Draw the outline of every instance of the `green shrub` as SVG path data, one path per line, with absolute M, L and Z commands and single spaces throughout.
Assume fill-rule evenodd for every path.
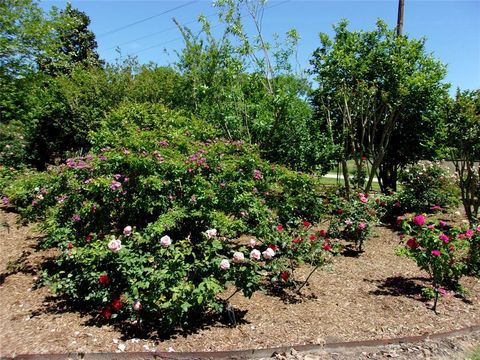
M 52 168 L 47 173 L 35 173 L 11 182 L 2 191 L 27 219 L 42 221 L 42 227 L 46 235 L 42 245 L 61 249 L 57 268 L 45 273 L 45 280 L 57 292 L 94 309 L 99 309 L 106 319 L 118 314 L 123 318 L 158 319 L 166 327 L 183 325 L 202 312 L 221 309 L 224 303 L 216 297 L 231 282 L 248 297 L 280 268 L 272 262 L 287 262 L 282 258 L 296 256 L 289 261 L 305 261 L 306 252 L 293 253 L 285 247 L 291 243 L 279 244 L 278 253 L 271 257 L 268 247 L 273 228 L 280 222 L 298 225 L 298 217 L 314 222 L 322 215 L 323 207 L 320 198 L 312 190 L 319 189 L 316 178 L 300 174 L 262 161 L 255 146 L 213 138 L 217 131 L 200 120 L 156 106 L 126 104 L 112 112 L 102 123 L 98 132 L 90 134 L 95 151 L 84 156 L 67 159 L 66 163 Z M 242 233 L 257 237 L 255 248 L 261 256 L 257 260 L 250 245 L 236 240 Z M 316 252 L 315 263 L 322 264 L 321 248 Z
M 405 243 L 404 247 L 398 248 L 398 254 L 407 256 L 413 259 L 417 264 L 419 268 L 427 272 L 430 276 L 433 283 L 434 294 L 443 293 L 446 288 L 455 289 L 459 288 L 458 281 L 465 275 L 478 273 L 479 256 L 478 247 L 480 236 L 480 227 L 473 229 L 462 227 L 453 227 L 442 221 L 436 222 L 428 221 L 425 215 L 417 215 L 412 218 L 405 219 L 402 223 L 403 230 L 408 239 Z
M 447 169 L 436 163 L 427 162 L 415 165 L 408 167 L 401 172 L 399 178 L 402 188 L 398 195 L 402 208 L 406 211 L 413 212 L 429 212 L 436 209 L 445 209 L 457 207 L 460 203 L 460 190 L 456 185 L 454 179 Z

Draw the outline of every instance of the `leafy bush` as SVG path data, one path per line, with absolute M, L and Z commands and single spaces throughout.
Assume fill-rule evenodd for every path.
M 47 173 L 35 173 L 12 182 L 2 191 L 26 218 L 33 220 L 43 220 L 42 227 L 46 234 L 43 245 L 61 249 L 57 268 L 44 275 L 55 291 L 92 308 L 99 308 L 106 319 L 118 314 L 122 317 L 159 320 L 167 327 L 184 324 L 205 310 L 220 310 L 224 304 L 215 296 L 232 282 L 248 297 L 263 284 L 265 274 L 271 274 L 280 268 L 273 261 L 285 262 L 284 257 L 293 257 L 291 261 L 302 261 L 307 252 L 293 253 L 287 248 L 291 243 L 277 244 L 278 250 L 268 250 L 273 227 L 280 221 L 294 225 L 299 217 L 315 221 L 322 215 L 322 203 L 312 190 L 320 188 L 316 178 L 296 173 L 261 160 L 255 146 L 213 138 L 217 131 L 204 122 L 167 109 L 159 105 L 125 104 L 111 113 L 103 122 L 98 132 L 90 134 L 95 151 L 84 156 L 67 159 L 65 164 L 51 168 Z M 256 252 L 237 239 L 240 234 L 248 234 L 257 238 Z M 315 252 L 316 263 L 322 264 L 321 249 Z M 284 207 L 280 197 L 289 205 Z
M 331 196 L 329 205 L 332 210 L 328 232 L 329 237 L 346 239 L 354 242 L 358 250 L 361 252 L 363 244 L 370 236 L 374 225 L 378 223 L 383 214 L 386 205 L 381 201 L 373 198 L 373 197 L 363 193 L 358 193 L 356 197 L 353 197 L 348 200 L 339 196 Z
M 398 249 L 399 255 L 405 255 L 413 259 L 421 269 L 427 272 L 431 277 L 436 294 L 440 291 L 441 287 L 458 288 L 458 282 L 462 276 L 474 272 L 475 268 L 478 272 L 478 243 L 480 236 L 480 226 L 474 230 L 468 228 L 452 227 L 447 225 L 445 221 L 433 222 L 428 222 L 425 215 L 416 215 L 415 217 L 404 220 L 402 224 L 405 234 L 409 236 L 404 247 Z
M 399 200 L 404 210 L 412 212 L 428 212 L 440 208 L 442 209 L 456 207 L 459 205 L 460 191 L 456 185 L 453 177 L 449 174 L 448 169 L 443 167 L 436 163 L 426 162 L 408 167 L 402 171 L 399 178 L 402 185 L 402 190 L 399 194 Z

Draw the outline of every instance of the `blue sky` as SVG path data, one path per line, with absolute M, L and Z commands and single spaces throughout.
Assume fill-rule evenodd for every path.
M 181 49 L 183 44 L 179 33 L 172 21 L 172 17 L 195 30 L 200 28 L 195 21 L 200 14 L 208 15 L 213 25 L 217 24 L 217 18 L 211 1 L 203 0 L 191 0 L 121 1 L 106 0 L 84 1 L 72 1 L 72 5 L 88 14 L 91 20 L 91 28 L 97 36 L 98 50 L 101 57 L 108 61 L 113 61 L 120 56 L 115 48 L 120 46 L 122 56 L 136 55 L 141 63 L 152 61 L 162 65 L 168 65 L 176 60 L 175 50 Z M 458 87 L 465 89 L 480 89 L 480 0 L 456 1 L 437 0 L 435 1 L 405 0 L 405 10 L 404 33 L 414 38 L 427 37 L 426 48 L 438 59 L 449 66 L 446 80 L 452 84 L 452 92 Z M 271 0 L 267 2 L 263 20 L 263 33 L 268 39 L 275 33 L 282 35 L 291 28 L 295 28 L 301 37 L 298 53 L 298 62 L 301 68 L 307 69 L 312 52 L 319 44 L 318 32 L 333 33 L 332 26 L 344 18 L 349 20 L 351 29 L 360 29 L 369 30 L 374 28 L 376 19 L 381 18 L 393 28 L 396 24 L 398 0 L 379 0 L 375 1 L 353 0 L 348 1 L 298 0 Z M 45 10 L 54 5 L 60 8 L 65 6 L 65 1 L 41 1 L 41 5 Z M 253 28 L 249 22 L 249 18 L 245 17 L 247 29 L 253 33 Z M 140 20 L 140 23 L 125 27 Z

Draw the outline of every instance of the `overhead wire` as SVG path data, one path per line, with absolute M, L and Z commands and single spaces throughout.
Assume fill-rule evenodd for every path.
M 116 45 L 106 49 L 107 51 L 115 49 L 123 45 L 129 44 L 146 38 L 173 30 L 177 29 L 177 27 L 176 26 L 172 26 L 159 31 L 158 31 L 151 33 L 145 35 Z M 196 22 L 198 20 L 194 20 L 184 23 L 184 25 L 188 25 Z M 211 18 L 212 16 L 216 15 L 216 13 L 212 13 L 204 17 L 207 18 Z
M 98 35 L 98 37 L 103 37 L 123 30 L 139 24 L 148 21 L 152 19 L 166 14 L 193 4 L 198 2 L 201 0 L 193 0 L 189 2 L 164 11 L 160 13 L 150 16 L 122 26 L 118 28 L 114 29 Z
M 132 55 L 136 55 L 142 52 L 170 43 L 180 40 L 182 40 L 182 37 L 178 37 L 173 39 L 156 44 L 129 54 Z M 265 10 L 280 6 L 291 1 L 292 0 L 286 0 L 277 4 L 266 7 Z M 223 23 L 219 23 L 215 25 L 210 28 L 215 28 L 220 26 L 224 24 Z M 243 18 L 249 15 L 247 14 L 243 14 L 245 15 L 240 16 L 240 18 Z M 193 20 L 188 23 L 193 23 L 197 21 Z

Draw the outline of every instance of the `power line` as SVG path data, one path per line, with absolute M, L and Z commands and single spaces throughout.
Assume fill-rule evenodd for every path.
M 166 14 L 182 8 L 193 4 L 194 3 L 198 2 L 200 0 L 194 0 L 184 4 L 180 5 L 176 7 L 169 9 L 158 14 L 153 15 L 149 17 L 141 19 L 132 23 L 125 25 L 107 32 L 98 35 L 98 37 L 106 36 L 128 28 L 147 21 L 152 19 Z
M 106 49 L 106 51 L 115 49 L 120 46 L 128 44 L 156 35 L 167 32 L 171 30 L 178 29 L 177 26 L 171 26 L 171 27 L 155 32 L 130 40 L 116 45 Z M 194 20 L 184 23 L 184 25 L 188 25 L 196 22 L 198 20 Z M 206 18 L 210 18 L 215 15 L 217 14 L 213 13 L 206 16 Z
M 178 37 L 173 39 L 157 44 L 151 46 L 140 50 L 130 54 L 131 55 L 136 55 L 140 53 L 166 44 L 180 40 L 182 40 L 182 37 Z M 279 3 L 265 8 L 265 10 L 280 6 L 291 1 L 292 0 L 286 0 L 284 1 Z M 224 24 L 223 23 L 219 23 L 215 25 L 210 28 L 215 28 L 220 26 Z M 245 14 L 240 17 L 241 19 L 249 15 Z M 190 23 L 196 22 L 194 21 L 196 20 L 189 22 Z

